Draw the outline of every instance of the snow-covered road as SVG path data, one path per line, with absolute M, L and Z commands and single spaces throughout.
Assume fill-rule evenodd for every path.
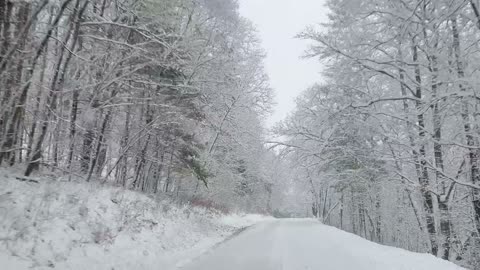
M 318 270 L 408 270 L 445 270 L 464 269 L 453 264 L 426 254 L 413 253 L 400 249 L 379 245 L 356 236 L 319 223 L 313 220 L 279 220 L 264 222 L 252 227 L 208 253 L 195 260 L 181 270 Z

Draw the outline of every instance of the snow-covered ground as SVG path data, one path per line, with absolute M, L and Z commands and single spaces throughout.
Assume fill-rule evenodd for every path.
M 0 169 L 0 269 L 17 270 L 30 269 L 113 270 L 172 269 L 197 270 L 257 270 L 312 270 L 319 269 L 352 270 L 457 270 L 463 268 L 426 254 L 420 254 L 376 244 L 353 235 L 308 219 L 277 220 L 259 215 L 230 214 L 226 215 L 202 208 L 187 206 L 180 207 L 168 200 L 161 200 L 138 193 L 92 183 L 78 183 L 59 180 L 38 179 L 38 183 L 16 179 L 14 174 Z M 237 235 L 233 233 L 254 224 L 258 224 Z
M 298 220 L 277 220 L 265 222 L 248 229 L 237 237 L 225 243 L 186 266 L 181 270 L 280 270 L 382 270 L 459 270 L 463 268 L 428 254 L 419 254 L 396 248 L 379 245 L 349 233 L 344 232 L 335 228 L 321 224 L 314 220 L 300 219 Z
M 13 173 L 0 169 L 0 268 L 11 270 L 34 269 L 111 270 L 172 269 L 185 264 L 242 228 L 268 218 L 262 216 L 233 214 L 225 215 L 201 208 L 186 206 L 180 207 L 167 200 L 161 201 L 152 197 L 118 188 L 85 183 L 78 183 L 59 180 L 38 179 L 38 183 L 18 180 Z

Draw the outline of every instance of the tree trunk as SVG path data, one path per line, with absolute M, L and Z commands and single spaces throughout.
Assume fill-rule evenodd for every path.
M 165 183 L 164 188 L 164 192 L 167 193 L 168 193 L 171 188 L 170 186 L 171 184 L 171 169 L 173 161 L 174 154 L 175 148 L 175 140 L 172 145 L 170 155 L 169 164 L 167 168 L 166 182 Z
M 418 180 L 421 186 L 421 191 L 423 204 L 426 216 L 425 216 L 427 232 L 430 244 L 430 247 L 432 254 L 437 255 L 438 251 L 438 245 L 436 239 L 436 231 L 433 213 L 433 200 L 432 196 L 428 190 L 428 172 L 426 167 L 425 152 L 425 145 L 420 146 L 420 151 L 417 151 L 417 145 L 411 132 L 413 130 L 413 126 L 409 117 L 410 111 L 409 105 L 407 100 L 403 100 L 403 109 L 405 113 L 407 125 L 407 132 L 409 135 L 409 140 L 412 151 L 413 160 Z M 413 41 L 412 50 L 413 58 L 413 62 L 415 65 L 415 69 L 416 91 L 415 96 L 418 100 L 422 98 L 422 92 L 420 68 L 418 62 L 418 49 L 414 39 Z M 407 86 L 405 80 L 405 73 L 401 45 L 400 43 L 398 50 L 400 63 L 399 74 L 401 92 L 403 97 L 407 97 Z M 416 105 L 418 128 L 418 132 L 421 142 L 425 137 L 425 124 L 423 114 L 420 114 L 421 108 L 421 103 L 417 100 Z M 415 212 L 421 230 L 423 227 L 419 219 L 419 214 L 414 202 L 409 191 L 407 191 L 413 208 Z
M 339 212 L 340 218 L 340 229 L 343 230 L 344 230 L 343 221 L 343 215 L 344 215 L 343 213 L 344 209 L 343 211 L 344 205 L 344 195 L 342 191 L 340 202 L 340 214 Z
M 426 215 L 426 222 L 427 228 L 430 238 L 432 254 L 436 256 L 438 252 L 438 246 L 436 238 L 437 237 L 434 213 L 434 206 L 433 197 L 429 189 L 430 188 L 429 181 L 429 175 L 427 167 L 425 139 L 426 135 L 424 115 L 421 113 L 422 109 L 422 102 L 420 101 L 422 98 L 422 83 L 420 67 L 418 56 L 418 48 L 415 39 L 413 39 L 412 46 L 412 53 L 414 68 L 416 87 L 416 91 L 415 96 L 417 100 L 416 103 L 416 108 L 419 138 L 421 143 L 419 148 L 420 166 L 420 172 L 421 172 L 419 180 L 421 187 L 421 192 L 423 199 L 424 208 Z
M 476 20 L 476 24 L 480 31 L 480 12 L 477 6 L 473 0 L 470 0 L 471 7 L 473 11 L 477 21 Z
M 462 118 L 466 140 L 468 147 L 468 154 L 470 162 L 470 171 L 471 183 L 478 185 L 480 184 L 480 174 L 478 166 L 478 153 L 476 149 L 474 149 L 476 145 L 473 134 L 472 125 L 470 120 L 470 116 L 468 100 L 464 98 L 462 106 Z M 457 26 L 457 20 L 454 16 L 451 20 L 453 41 L 453 45 L 456 67 L 457 74 L 459 81 L 458 86 L 461 92 L 465 92 L 466 88 L 461 81 L 465 78 L 465 74 L 463 64 L 461 57 L 461 51 L 460 38 Z M 472 204 L 474 211 L 474 223 L 478 234 L 480 234 L 480 190 L 473 188 Z
M 446 260 L 449 260 L 451 244 L 451 225 L 450 220 L 451 218 L 448 205 L 449 201 L 447 195 L 447 180 L 443 177 L 444 167 L 442 146 L 440 142 L 442 138 L 441 119 L 439 108 L 439 100 L 437 100 L 438 94 L 438 67 L 437 56 L 435 54 L 438 47 L 438 41 L 433 45 L 434 52 L 429 58 L 429 68 L 431 75 L 431 83 L 432 99 L 434 100 L 432 116 L 433 132 L 433 146 L 434 150 L 435 172 L 437 184 L 439 184 L 441 189 L 441 196 L 436 197 L 438 198 L 440 221 L 440 232 L 442 236 L 442 245 L 441 243 L 442 250 L 441 257 Z M 427 41 L 427 36 L 425 32 L 425 38 Z
M 74 89 L 72 95 L 72 102 L 70 116 L 70 128 L 69 141 L 70 139 L 69 146 L 67 164 L 69 172 L 71 173 L 71 169 L 73 158 L 75 144 L 76 132 L 76 126 L 78 111 L 78 107 L 79 97 L 80 93 L 78 89 Z
M 376 192 L 375 203 L 375 207 L 377 215 L 377 218 L 375 226 L 375 231 L 376 239 L 378 243 L 382 243 L 383 241 L 382 234 L 381 236 L 382 231 L 381 229 L 382 223 L 381 204 L 380 192 Z
M 147 137 L 143 146 L 140 151 L 140 152 L 139 156 L 137 160 L 137 164 L 135 172 L 135 179 L 133 183 L 134 187 L 135 188 L 139 188 L 143 189 L 145 187 L 144 183 L 145 179 L 144 178 L 142 182 L 140 182 L 141 177 L 144 173 L 144 169 L 146 164 L 146 156 L 150 142 L 151 138 L 151 134 L 152 133 L 148 132 Z M 145 120 L 146 126 L 150 126 L 153 121 L 153 117 L 149 104 L 147 104 L 146 111 L 146 115 Z
M 158 193 L 158 189 L 161 178 L 164 165 L 164 162 L 165 152 L 163 149 L 161 150 L 157 150 L 157 156 L 158 158 L 158 153 L 161 151 L 160 157 L 160 161 L 158 165 L 157 164 L 157 169 L 155 175 L 155 180 L 154 193 Z
M 127 183 L 127 176 L 128 156 L 126 152 L 125 152 L 128 146 L 130 133 L 129 131 L 130 127 L 131 111 L 131 107 L 127 105 L 126 114 L 124 128 L 124 132 L 123 137 L 121 143 L 120 154 L 121 164 L 122 164 L 118 169 L 116 175 L 123 187 L 126 187 Z
M 89 182 L 95 169 L 97 164 L 99 161 L 101 148 L 104 143 L 104 140 L 106 132 L 107 127 L 110 121 L 111 113 L 111 109 L 109 109 L 106 114 L 103 122 L 101 128 L 100 133 L 97 140 L 97 144 L 95 150 L 94 155 L 92 159 L 92 163 L 90 167 L 86 181 Z

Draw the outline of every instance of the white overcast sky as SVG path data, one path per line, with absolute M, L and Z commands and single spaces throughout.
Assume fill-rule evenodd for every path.
M 255 25 L 259 33 L 263 47 L 267 53 L 266 68 L 272 87 L 275 91 L 276 101 L 275 111 L 267 122 L 268 127 L 285 118 L 295 107 L 295 99 L 301 92 L 316 82 L 321 82 L 321 66 L 317 59 L 299 59 L 308 47 L 308 42 L 294 38 L 299 33 L 309 25 L 314 25 L 326 21 L 328 10 L 324 5 L 327 0 L 239 0 L 241 14 L 252 21 Z

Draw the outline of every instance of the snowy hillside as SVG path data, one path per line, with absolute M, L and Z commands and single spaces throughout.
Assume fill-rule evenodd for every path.
M 142 194 L 117 188 L 103 187 L 98 184 L 78 183 L 56 180 L 38 179 L 38 183 L 16 179 L 14 175 L 5 171 L 0 171 L 0 261 L 1 269 L 15 270 L 30 269 L 84 269 L 97 270 L 114 269 L 169 269 L 187 262 L 226 238 L 242 227 L 251 225 L 263 217 L 257 216 L 222 215 L 202 208 L 186 207 L 179 207 L 168 201 L 159 201 Z

